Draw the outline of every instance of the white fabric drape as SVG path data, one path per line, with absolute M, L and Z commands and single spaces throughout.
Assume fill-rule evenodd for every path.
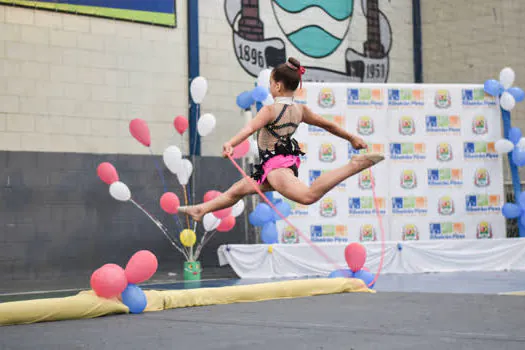
M 524 270 L 525 270 L 525 239 L 494 239 L 492 240 L 466 240 L 432 241 L 384 242 L 384 260 L 381 273 L 413 273 L 436 272 Z M 221 266 L 230 265 L 240 278 L 287 278 L 317 276 L 325 276 L 338 268 L 348 268 L 344 256 L 345 244 L 328 244 L 317 244 L 329 256 L 336 262 L 338 266 L 334 266 L 307 244 L 284 245 L 286 244 L 270 245 L 224 245 L 219 247 L 218 252 L 219 261 Z M 381 256 L 381 242 L 363 243 L 367 250 L 367 258 L 365 266 L 375 273 L 378 269 Z

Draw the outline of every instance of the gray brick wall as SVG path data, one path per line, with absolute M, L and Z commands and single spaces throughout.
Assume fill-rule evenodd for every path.
M 97 155 L 66 153 L 22 152 L 0 152 L 0 167 L 4 170 L 0 176 L 0 273 L 3 288 L 9 288 L 10 282 L 30 281 L 35 286 L 52 281 L 63 283 L 79 277 L 84 279 L 84 285 L 89 286 L 89 277 L 93 270 L 106 263 L 114 262 L 124 267 L 132 253 L 142 249 L 148 249 L 154 252 L 159 260 L 159 271 L 182 273 L 182 255 L 174 250 L 158 228 L 142 213 L 130 203 L 122 203 L 113 199 L 108 192 L 108 186 L 97 178 L 96 168 L 100 162 L 109 161 L 116 167 L 121 178 L 131 189 L 134 199 L 165 224 L 175 236 L 178 232 L 173 218 L 160 209 L 159 200 L 164 190 L 151 156 L 131 155 Z M 195 159 L 196 199 L 201 201 L 205 192 L 211 189 L 225 190 L 240 177 L 236 169 L 221 158 L 205 157 Z M 218 268 L 217 248 L 220 244 L 245 242 L 244 224 L 242 220 L 230 233 L 217 233 L 203 251 L 201 260 L 205 269 Z M 163 169 L 169 191 L 174 191 L 183 202 L 182 189 L 175 177 L 163 166 L 161 157 L 156 157 Z M 202 225 L 198 225 L 199 237 L 202 232 Z

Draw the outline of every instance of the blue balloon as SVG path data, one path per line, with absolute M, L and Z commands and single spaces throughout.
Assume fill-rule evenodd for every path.
M 266 87 L 260 86 L 256 86 L 252 91 L 252 97 L 255 101 L 259 102 L 263 102 L 268 96 L 268 90 Z
M 277 210 L 286 218 L 287 217 L 291 214 L 291 209 L 290 205 L 286 202 L 282 200 L 277 200 L 274 205 Z M 281 216 L 276 212 L 275 211 L 273 212 L 274 216 L 274 220 L 282 220 Z
M 505 218 L 507 218 L 511 219 L 519 217 L 521 213 L 521 209 L 518 205 L 511 203 L 505 203 L 502 208 L 502 213 Z
M 254 100 L 250 91 L 245 91 L 237 96 L 236 102 L 239 107 L 243 109 L 247 109 L 251 107 L 251 106 L 254 102 Z
M 525 166 L 525 150 L 524 150 L 517 147 L 512 151 L 512 160 L 515 165 L 519 167 L 524 166 Z
M 520 129 L 516 127 L 512 127 L 509 131 L 509 134 L 508 138 L 514 145 L 518 144 L 518 143 L 522 136 L 522 133 Z
M 249 219 L 250 224 L 257 227 L 262 227 L 267 222 L 258 217 L 255 211 L 252 211 L 249 215 L 248 219 Z
M 352 278 L 353 276 L 353 272 L 349 269 L 343 269 L 341 270 L 336 270 L 330 273 L 328 277 L 331 278 Z
M 360 279 L 371 289 L 374 287 L 375 283 L 371 285 L 369 284 L 374 281 L 375 276 L 374 274 L 368 271 L 364 270 L 360 270 L 355 273 L 354 274 L 354 278 Z
M 268 204 L 264 203 L 259 203 L 256 207 L 254 211 L 256 216 L 265 223 L 273 220 L 273 215 L 274 211 L 273 210 Z
M 485 81 L 484 86 L 484 91 L 488 94 L 494 96 L 498 96 L 500 92 L 502 86 L 499 81 L 492 79 Z
M 266 244 L 273 244 L 278 243 L 278 233 L 276 225 L 276 223 L 272 221 L 265 224 L 261 232 L 261 240 Z
M 142 313 L 147 305 L 147 299 L 145 294 L 140 287 L 134 284 L 128 284 L 127 288 L 122 292 L 122 302 L 128 307 L 130 312 L 134 314 Z
M 520 102 L 524 100 L 525 98 L 525 93 L 521 88 L 517 87 L 513 87 L 509 89 L 508 90 L 508 91 L 514 98 L 516 102 Z

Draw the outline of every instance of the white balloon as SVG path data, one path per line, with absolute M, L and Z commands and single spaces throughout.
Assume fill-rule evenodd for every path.
M 221 219 L 216 218 L 212 213 L 208 213 L 204 215 L 203 220 L 203 225 L 206 231 L 209 232 L 214 230 L 220 225 Z
M 525 149 L 525 137 L 521 137 L 516 146 L 521 149 Z M 512 142 L 508 140 L 507 141 L 512 144 Z
M 235 217 L 237 217 L 242 214 L 245 208 L 245 205 L 244 200 L 240 199 L 232 208 L 232 211 L 231 215 Z
M 180 167 L 176 173 L 176 174 L 181 185 L 187 185 L 188 181 L 192 174 L 193 170 L 193 166 L 190 160 L 186 159 L 183 159 L 181 163 L 182 166 Z
M 198 129 L 199 135 L 204 137 L 208 135 L 212 132 L 216 125 L 216 119 L 212 114 L 208 113 L 200 117 L 198 123 L 197 127 Z
M 503 109 L 507 111 L 511 111 L 515 106 L 516 102 L 514 98 L 510 93 L 506 92 L 505 92 L 501 95 L 500 100 L 500 104 Z
M 200 104 L 203 100 L 206 95 L 208 87 L 208 85 L 207 81 L 204 77 L 200 76 L 198 77 L 197 77 L 191 82 L 190 87 L 190 93 L 193 100 L 196 104 Z
M 274 100 L 271 94 L 268 94 L 267 98 L 261 103 L 265 106 L 274 104 Z
M 270 82 L 271 72 L 273 72 L 269 69 L 265 69 L 261 71 L 258 76 L 257 83 L 258 86 L 262 86 L 268 88 L 269 88 Z
M 118 181 L 113 183 L 109 186 L 109 191 L 112 197 L 117 200 L 122 201 L 127 201 L 131 199 L 131 193 L 127 185 L 122 182 Z
M 509 67 L 505 67 L 500 73 L 500 82 L 503 86 L 505 89 L 509 89 L 511 87 L 514 82 L 515 78 L 515 73 L 512 68 Z
M 167 168 L 174 174 L 176 174 L 177 170 L 181 168 L 182 162 L 182 153 L 180 149 L 176 146 L 171 146 L 167 147 L 163 153 L 163 160 Z
M 502 154 L 507 153 L 513 150 L 514 146 L 514 144 L 510 141 L 506 139 L 499 139 L 495 144 L 495 148 L 497 152 L 497 153 Z

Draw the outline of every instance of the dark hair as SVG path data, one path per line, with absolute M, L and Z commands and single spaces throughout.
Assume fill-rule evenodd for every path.
M 300 75 L 299 71 L 301 66 L 299 61 L 291 56 L 286 64 L 284 63 L 275 68 L 272 73 L 273 75 L 273 79 L 277 82 L 281 82 L 287 90 L 295 91 L 299 85 L 300 79 Z

